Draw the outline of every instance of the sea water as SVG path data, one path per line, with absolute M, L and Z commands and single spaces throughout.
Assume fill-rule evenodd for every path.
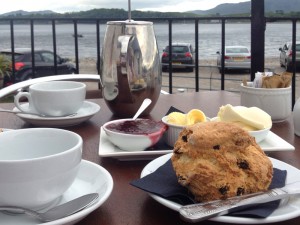
M 221 23 L 199 23 L 199 58 L 211 59 L 216 58 L 216 52 L 221 50 Z M 279 57 L 279 48 L 286 42 L 292 40 L 292 23 L 267 23 L 265 35 L 265 57 Z M 83 35 L 78 40 L 78 48 L 79 58 L 97 58 L 97 49 L 96 24 L 82 24 L 78 23 L 78 33 Z M 73 36 L 74 32 L 74 24 L 56 24 L 56 39 L 57 53 L 64 57 L 75 58 L 75 40 Z M 244 45 L 251 48 L 251 27 L 250 23 L 226 23 L 225 30 L 225 45 Z M 52 28 L 51 24 L 36 24 L 34 27 L 34 46 L 36 49 L 40 48 L 53 50 Z M 195 46 L 195 27 L 194 23 L 174 23 L 172 26 L 172 42 L 188 42 Z M 20 25 L 14 25 L 15 48 L 20 47 L 31 47 L 31 39 L 30 24 Z M 165 46 L 168 45 L 168 36 L 169 28 L 167 23 L 154 23 L 154 28 L 160 53 L 161 54 Z M 0 50 L 4 49 L 11 48 L 10 31 L 10 25 L 0 24 Z M 106 24 L 100 24 L 100 45 L 102 45 L 106 28 Z M 297 40 L 300 40 L 300 27 L 297 23 Z

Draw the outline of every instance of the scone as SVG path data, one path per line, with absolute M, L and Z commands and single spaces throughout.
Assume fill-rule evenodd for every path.
M 256 142 L 254 138 L 241 128 L 231 123 L 223 122 L 205 122 L 186 127 L 182 130 L 174 147 L 172 159 L 172 164 L 178 178 L 178 182 L 189 190 L 194 195 L 196 202 L 202 202 L 221 199 L 267 190 L 271 182 L 273 174 L 273 167 L 271 162 Z

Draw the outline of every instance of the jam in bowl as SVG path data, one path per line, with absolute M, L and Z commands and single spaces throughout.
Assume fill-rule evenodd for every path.
M 120 120 L 115 120 L 108 122 L 103 125 L 103 130 L 105 131 L 109 141 L 121 149 L 127 151 L 141 151 L 156 144 L 160 139 L 168 127 L 160 121 L 159 122 L 149 119 L 135 119 L 137 120 L 129 119 L 118 119 Z

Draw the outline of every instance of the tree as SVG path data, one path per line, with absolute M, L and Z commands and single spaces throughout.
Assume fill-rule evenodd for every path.
M 5 76 L 10 76 L 11 72 L 11 62 L 6 56 L 2 55 L 0 55 L 0 88 L 4 87 L 3 86 L 3 81 Z

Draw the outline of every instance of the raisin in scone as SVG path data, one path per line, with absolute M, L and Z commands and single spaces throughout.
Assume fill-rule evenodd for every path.
M 174 148 L 172 158 L 172 164 L 178 178 L 178 182 L 189 190 L 194 196 L 196 201 L 202 202 L 220 199 L 267 190 L 271 182 L 273 174 L 273 167 L 271 161 L 265 154 L 252 136 L 238 126 L 231 123 L 223 122 L 205 122 L 186 127 L 180 134 Z

